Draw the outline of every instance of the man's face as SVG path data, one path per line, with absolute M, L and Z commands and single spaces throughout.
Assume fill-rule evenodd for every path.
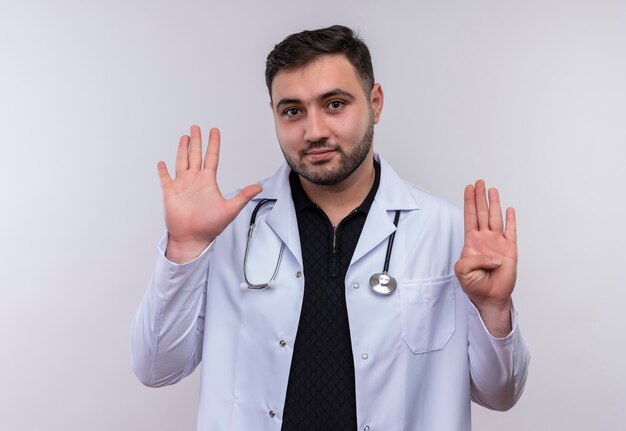
M 278 141 L 288 164 L 299 175 L 312 183 L 320 185 L 334 185 L 349 177 L 365 159 L 372 157 L 373 125 L 378 122 L 383 102 L 382 90 L 377 83 L 367 95 L 353 67 L 344 55 L 326 55 L 301 68 L 279 72 L 273 79 L 271 106 L 273 110 Z

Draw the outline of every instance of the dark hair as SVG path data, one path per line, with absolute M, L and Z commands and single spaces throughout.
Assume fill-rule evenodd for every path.
M 334 25 L 330 27 L 314 30 L 308 30 L 290 35 L 274 47 L 267 57 L 265 75 L 267 86 L 271 97 L 273 80 L 276 74 L 283 70 L 290 70 L 305 66 L 324 55 L 343 54 L 355 69 L 357 76 L 361 79 L 364 90 L 367 94 L 374 84 L 374 76 L 370 53 L 366 44 L 354 31 L 347 27 L 339 25 Z

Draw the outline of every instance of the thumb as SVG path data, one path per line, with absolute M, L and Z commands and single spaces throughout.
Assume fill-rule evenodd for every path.
M 459 276 L 466 275 L 474 271 L 481 270 L 492 270 L 501 266 L 503 262 L 501 258 L 483 255 L 476 255 L 472 256 L 461 257 L 455 264 L 455 273 Z
M 228 201 L 229 210 L 236 216 L 248 203 L 251 199 L 262 191 L 262 187 L 258 184 L 254 184 L 245 187 L 241 190 L 234 196 L 230 199 Z

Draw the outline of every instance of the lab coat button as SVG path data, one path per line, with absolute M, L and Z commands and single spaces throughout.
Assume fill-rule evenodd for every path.
M 369 358 L 367 357 L 369 357 L 367 353 L 363 353 L 361 356 L 363 360 L 364 359 L 365 360 Z
M 269 416 L 273 418 L 274 416 L 275 418 L 275 412 L 272 410 L 269 411 Z
M 286 345 L 286 341 L 281 339 L 279 342 L 280 347 L 285 347 Z
M 358 282 L 354 282 L 352 285 L 352 286 L 354 289 L 358 289 L 360 286 Z
M 300 278 L 302 276 L 302 272 L 301 271 L 297 271 L 296 274 L 296 278 Z
M 366 425 L 363 430 L 365 431 L 369 431 L 370 429 L 371 428 L 367 425 Z

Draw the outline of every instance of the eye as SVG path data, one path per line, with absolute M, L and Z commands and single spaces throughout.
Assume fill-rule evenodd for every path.
M 298 116 L 301 112 L 299 108 L 292 107 L 284 110 L 282 115 L 289 118 L 293 118 Z
M 327 106 L 331 111 L 335 111 L 339 110 L 345 106 L 345 102 L 338 100 L 334 100 L 330 102 L 329 102 Z

